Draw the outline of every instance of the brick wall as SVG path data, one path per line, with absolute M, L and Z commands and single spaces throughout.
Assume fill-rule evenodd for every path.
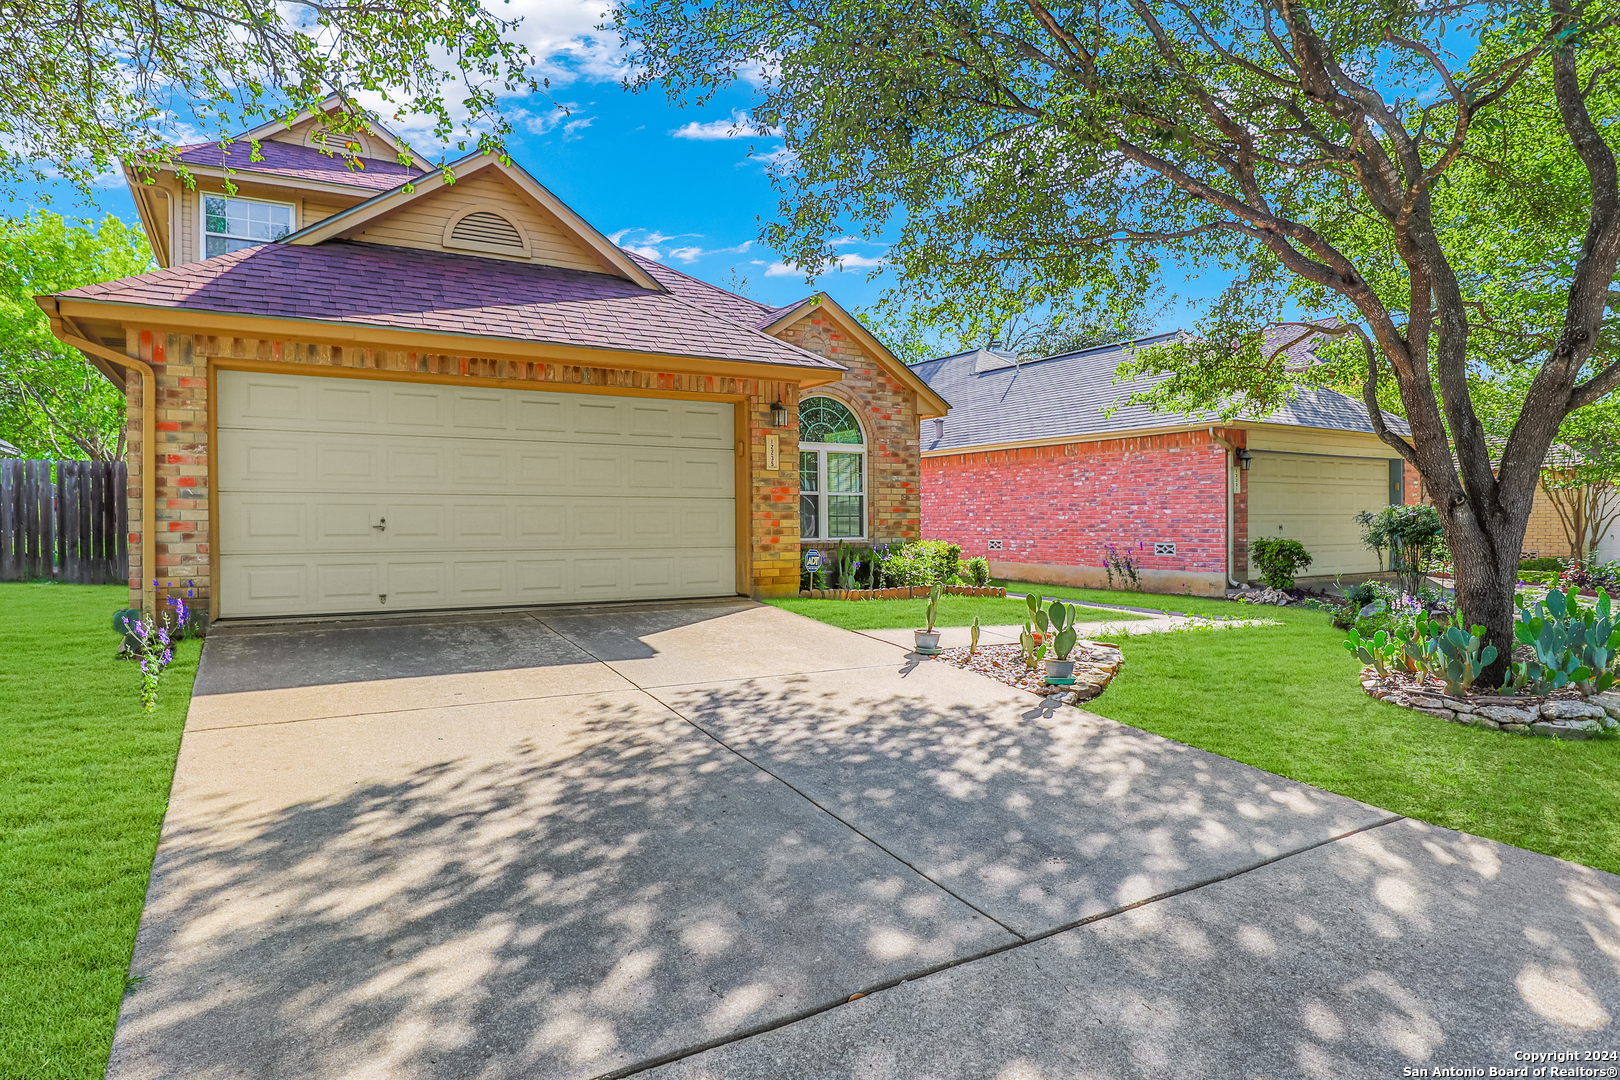
M 1223 589 L 1226 564 L 1226 451 L 1204 430 L 1050 446 L 929 457 L 922 462 L 922 532 L 925 537 L 961 544 L 965 556 L 986 555 L 1005 573 L 1041 573 L 1048 582 L 1103 583 L 1105 545 L 1147 545 L 1147 552 L 1137 554 L 1150 585 L 1214 592 Z M 1153 554 L 1153 541 L 1173 541 L 1178 545 L 1174 556 Z M 994 554 L 987 546 L 990 539 L 1002 539 L 1003 551 Z M 1246 490 L 1237 503 L 1246 517 Z M 1242 432 L 1223 432 L 1229 442 Z
M 157 385 L 155 575 L 161 597 L 193 588 L 198 598 L 210 597 L 209 521 L 213 475 L 208 453 L 208 358 L 241 359 L 326 367 L 510 380 L 517 384 L 562 384 L 741 396 L 746 398 L 753 490 L 738 495 L 750 499 L 751 537 L 738 542 L 751 544 L 752 593 L 763 597 L 797 592 L 799 559 L 797 503 L 796 384 L 725 377 L 501 360 L 270 340 L 132 331 L 129 336 L 130 352 L 153 367 Z M 150 572 L 141 562 L 141 394 L 139 377 L 130 378 L 126 404 L 131 434 L 129 448 L 130 587 L 134 604 L 140 602 L 140 583 Z M 765 469 L 771 405 L 780 398 L 789 408 L 790 426 L 779 430 L 782 449 L 778 470 Z
M 916 394 L 877 362 L 832 315 L 813 309 L 777 334 L 779 338 L 840 363 L 848 369 L 839 383 L 808 392 L 837 398 L 856 412 L 867 438 L 867 537 L 875 543 L 911 540 L 921 537 L 920 482 L 920 441 Z M 792 452 L 793 505 L 797 514 L 797 452 Z M 793 444 L 784 439 L 783 466 L 787 466 Z

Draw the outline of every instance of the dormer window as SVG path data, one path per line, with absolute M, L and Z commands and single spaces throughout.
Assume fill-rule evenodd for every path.
M 293 227 L 293 209 L 292 205 L 208 194 L 203 196 L 204 222 L 204 257 L 209 258 L 273 241 L 290 233 Z

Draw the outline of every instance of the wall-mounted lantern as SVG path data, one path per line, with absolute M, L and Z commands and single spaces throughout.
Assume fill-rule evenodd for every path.
M 1252 458 L 1252 454 L 1245 448 L 1237 451 L 1235 456 L 1241 470 L 1245 472 L 1249 471 Z
M 771 418 L 772 426 L 777 427 L 786 427 L 788 423 L 788 412 L 786 406 L 779 398 L 771 407 Z

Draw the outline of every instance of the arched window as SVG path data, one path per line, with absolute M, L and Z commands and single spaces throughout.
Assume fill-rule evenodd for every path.
M 808 539 L 861 539 L 865 537 L 865 440 L 858 422 L 849 408 L 834 398 L 817 396 L 800 399 L 799 426 L 801 508 L 801 537 Z

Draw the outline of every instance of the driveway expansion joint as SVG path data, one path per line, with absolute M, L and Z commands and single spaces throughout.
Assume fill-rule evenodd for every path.
M 659 1056 L 597 1076 L 592 1080 L 619 1080 L 719 1048 L 782 1029 L 898 986 L 1037 944 L 1064 933 L 1113 918 L 1119 915 L 1234 879 L 1292 858 L 1404 820 L 1406 815 L 1390 814 L 1385 818 L 1318 841 L 1313 842 L 1223 874 L 1173 889 L 1028 936 L 1017 933 L 986 914 L 1020 939 L 946 961 L 854 991 L 850 995 L 724 1036 Z M 935 884 L 932 879 L 911 867 L 916 873 Z M 897 861 L 910 865 L 896 856 Z

